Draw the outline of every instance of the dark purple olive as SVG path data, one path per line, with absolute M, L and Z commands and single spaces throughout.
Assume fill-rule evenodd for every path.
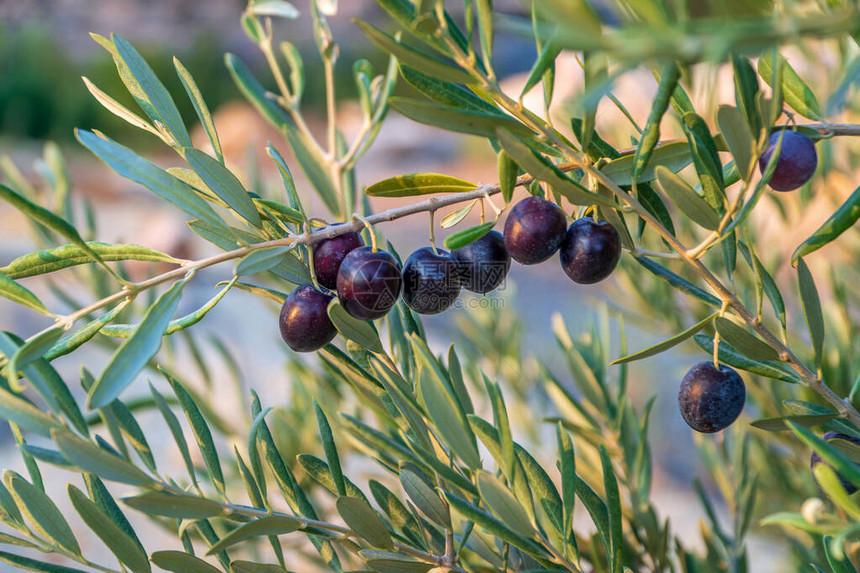
M 844 440 L 860 447 L 860 438 L 855 437 L 845 434 L 831 431 L 823 434 L 822 439 L 826 441 L 838 440 Z M 848 495 L 850 495 L 858 491 L 858 486 L 849 481 L 837 472 L 837 476 L 841 485 L 844 487 Z M 827 462 L 823 460 L 817 452 L 813 451 L 810 460 L 810 468 L 814 470 L 815 466 L 820 463 L 827 465 L 833 469 Z
M 335 336 L 337 332 L 327 313 L 327 308 L 333 297 L 316 289 L 312 284 L 304 284 L 293 290 L 287 298 L 281 309 L 279 320 L 279 329 L 283 339 L 292 350 L 299 352 L 310 352 L 318 350 L 330 342 Z
M 337 279 L 337 295 L 344 309 L 352 316 L 364 320 L 374 320 L 387 314 L 396 302 L 402 288 L 402 279 L 399 265 L 396 260 L 390 253 L 381 250 L 374 252 L 371 247 L 364 246 L 355 249 L 348 253 L 341 264 Z
M 356 232 L 350 232 L 330 238 L 321 240 L 313 245 L 313 259 L 315 272 L 318 283 L 324 287 L 332 290 L 336 289 L 338 271 L 343 260 L 349 252 L 364 245 L 361 235 Z
M 459 249 L 454 250 L 451 254 L 457 264 L 457 272 L 461 287 L 476 293 L 485 294 L 495 289 L 502 284 L 510 268 L 511 258 L 506 249 L 503 235 L 497 231 L 491 230 L 490 232 L 473 242 Z
M 524 265 L 536 264 L 548 259 L 557 251 L 564 238 L 567 224 L 565 214 L 559 206 L 536 196 L 532 196 L 521 201 L 514 206 L 507 218 L 504 230 L 504 244 L 511 257 Z
M 559 250 L 559 254 L 561 265 L 566 274 L 576 283 L 585 284 L 592 284 L 607 278 L 613 271 L 618 263 L 621 253 L 621 245 L 618 232 L 606 221 L 595 221 L 591 218 L 579 218 L 570 225 Z
M 811 178 L 815 171 L 818 163 L 817 154 L 813 141 L 807 136 L 801 133 L 789 130 L 781 130 L 771 134 L 769 146 L 759 159 L 759 168 L 763 174 L 782 133 L 782 147 L 773 173 L 769 181 L 770 187 L 777 191 L 789 191 L 799 188 Z
M 744 382 L 735 370 L 727 366 L 720 366 L 719 371 L 711 360 L 694 365 L 683 378 L 678 397 L 680 412 L 686 423 L 694 430 L 704 433 L 712 433 L 720 431 L 732 424 L 740 414 L 744 406 L 746 393 Z
M 449 308 L 456 300 L 459 294 L 460 286 L 456 270 L 456 263 L 449 253 L 440 249 L 436 254 L 431 247 L 423 247 L 412 253 L 405 263 L 403 269 L 403 300 L 413 310 L 421 314 L 438 314 Z

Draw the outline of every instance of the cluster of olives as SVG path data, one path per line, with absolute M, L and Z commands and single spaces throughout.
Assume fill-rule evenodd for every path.
M 573 281 L 583 284 L 595 283 L 609 276 L 617 264 L 621 253 L 620 239 L 616 230 L 608 223 L 587 218 L 578 219 L 568 226 L 566 215 L 558 205 L 534 195 L 517 203 L 508 216 L 503 234 L 493 230 L 472 243 L 450 252 L 432 247 L 419 248 L 408 257 L 402 268 L 390 253 L 365 246 L 359 234 L 352 232 L 319 241 L 312 248 L 313 265 L 319 288 L 309 283 L 299 286 L 289 295 L 282 308 L 279 323 L 281 335 L 289 347 L 302 353 L 320 349 L 335 337 L 336 330 L 326 311 L 335 293 L 344 310 L 353 317 L 363 320 L 374 320 L 388 314 L 400 295 L 411 309 L 420 314 L 436 314 L 452 307 L 462 288 L 480 294 L 491 292 L 503 282 L 510 267 L 511 258 L 525 265 L 535 264 L 546 260 L 559 250 L 562 268 Z

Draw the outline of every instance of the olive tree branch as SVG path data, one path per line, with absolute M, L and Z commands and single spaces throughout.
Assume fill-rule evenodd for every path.
M 471 191 L 430 198 L 414 204 L 391 209 L 357 220 L 337 225 L 332 225 L 315 231 L 308 235 L 296 235 L 257 243 L 221 253 L 201 259 L 186 262 L 181 266 L 141 282 L 130 285 L 117 292 L 92 303 L 70 314 L 58 317 L 57 322 L 70 324 L 92 313 L 113 303 L 126 299 L 132 299 L 142 292 L 170 281 L 180 279 L 199 270 L 225 262 L 238 259 L 256 251 L 275 247 L 286 246 L 311 245 L 322 240 L 331 238 L 348 233 L 361 231 L 364 227 L 395 220 L 416 214 L 432 211 L 500 193 L 501 189 L 500 184 L 484 184 Z M 536 179 L 529 175 L 522 175 L 517 180 L 515 186 L 525 186 L 530 184 Z M 579 167 L 574 164 L 558 166 L 565 172 Z
M 569 145 L 557 133 L 523 105 L 503 92 L 498 83 L 480 72 L 475 65 L 469 66 L 468 60 L 456 44 L 448 38 L 448 44 L 457 63 L 472 74 L 481 85 L 504 109 L 536 131 L 566 154 L 569 160 L 614 194 L 620 202 L 630 207 L 656 231 L 701 278 L 717 295 L 734 312 L 769 345 L 776 350 L 782 360 L 791 366 L 801 377 L 805 383 L 835 408 L 844 417 L 850 420 L 855 426 L 860 427 L 860 413 L 846 400 L 840 397 L 823 381 L 819 375 L 808 367 L 742 303 L 738 297 L 728 288 L 697 258 L 640 203 L 637 198 L 626 192 L 606 175 L 589 162 L 587 158 Z M 816 124 L 816 130 L 831 135 L 860 135 L 860 126 L 850 126 L 843 124 Z

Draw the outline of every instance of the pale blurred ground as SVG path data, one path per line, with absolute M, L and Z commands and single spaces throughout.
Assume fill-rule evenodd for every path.
M 39 14 L 71 52 L 91 50 L 85 31 L 116 31 L 134 42 L 165 42 L 181 47 L 189 27 L 207 28 L 221 35 L 229 50 L 243 50 L 249 59 L 259 58 L 242 38 L 236 20 L 243 3 L 222 1 L 198 2 L 102 2 L 79 0 L 16 3 L 0 0 L 0 18 L 14 23 Z M 674 531 L 695 539 L 702 514 L 691 487 L 697 458 L 688 431 L 678 415 L 675 403 L 678 381 L 694 357 L 680 353 L 670 353 L 632 367 L 630 389 L 639 405 L 653 393 L 658 396 L 652 423 L 652 439 L 655 461 L 655 498 L 663 514 L 671 516 Z M 98 206 L 99 240 L 134 242 L 188 258 L 198 258 L 216 251 L 184 228 L 184 218 L 141 187 L 120 178 L 78 146 L 66 146 L 77 197 L 88 197 Z M 392 115 L 357 172 L 363 186 L 392 175 L 418 171 L 441 172 L 476 182 L 496 180 L 495 158 L 484 141 L 443 132 Z M 508 303 L 518 310 L 524 323 L 526 347 L 561 376 L 566 374 L 550 330 L 550 316 L 559 311 L 574 334 L 586 329 L 595 315 L 595 304 L 604 294 L 602 286 L 582 287 L 569 282 L 554 259 L 528 268 L 512 265 Z M 284 350 L 278 334 L 272 305 L 235 291 L 196 328 L 195 333 L 216 332 L 225 337 L 251 387 L 259 391 L 268 405 L 287 399 L 283 369 Z M 310 199 L 309 187 L 283 142 L 243 102 L 226 104 L 216 111 L 215 118 L 229 164 L 241 171 L 247 164 L 249 149 L 254 151 L 270 190 L 281 188 L 263 147 L 269 139 L 287 156 L 304 198 Z M 32 248 L 23 219 L 10 209 L 0 205 L 0 266 Z M 648 74 L 628 74 L 619 82 L 617 92 L 637 120 L 645 122 L 655 85 Z M 428 242 L 426 221 L 415 217 L 384 225 L 384 232 L 403 256 Z M 212 285 L 230 275 L 230 266 L 202 272 L 185 291 L 180 314 L 197 306 L 212 296 Z M 26 336 L 36 332 L 45 322 L 0 298 L 0 328 Z M 98 350 L 84 350 L 54 363 L 72 387 L 77 387 L 80 363 L 98 373 L 107 356 Z M 368 0 L 341 2 L 342 16 L 331 23 L 338 37 L 357 38 L 358 34 L 348 17 L 379 15 L 374 3 Z M 598 130 L 620 143 L 633 132 L 611 103 L 600 107 Z M 571 56 L 559 63 L 557 93 L 572 93 L 581 83 L 581 71 Z M 28 166 L 42 144 L 0 139 L 0 153 L 9 153 L 21 166 Z M 774 547 L 765 540 L 753 540 L 752 555 L 766 556 L 751 569 L 762 572 L 782 570 Z M 452 338 L 450 314 L 426 319 L 435 346 L 441 350 Z M 796 236 L 804 236 L 820 223 L 833 201 L 827 198 L 813 204 Z M 343 102 L 338 109 L 340 127 L 348 134 L 356 130 L 359 119 L 354 103 Z M 66 508 L 64 484 L 70 473 L 46 471 L 53 496 Z M 629 348 L 640 348 L 665 336 L 665 332 L 632 329 Z M 148 548 L 178 548 L 177 542 L 149 526 L 144 541 Z M 758 220 L 776 238 L 786 231 L 764 206 Z M 721 81 L 722 90 L 702 90 L 709 98 L 726 103 L 732 100 L 730 81 Z M 235 400 L 223 399 L 224 412 L 232 419 L 243 420 L 243 401 Z M 19 459 L 8 442 L 2 452 L 2 466 L 21 470 Z M 310 41 L 309 25 L 289 26 L 292 42 Z M 376 211 L 407 203 L 406 199 L 371 201 Z M 24 283 L 50 302 L 51 297 L 38 280 Z M 87 538 L 86 529 L 76 524 L 83 544 L 101 547 L 97 540 Z M 154 160 L 165 166 L 178 164 L 175 156 L 160 154 Z M 550 415 L 550 411 L 518 414 L 521 428 L 532 422 L 527 415 Z M 524 77 L 514 76 L 505 81 L 513 94 Z M 323 214 L 320 203 L 308 200 L 307 208 L 313 214 Z M 834 188 L 850 192 L 849 181 L 831 181 Z M 797 241 L 764 241 L 789 250 Z M 156 426 L 167 437 L 159 420 L 144 417 L 144 424 Z M 197 127 L 193 140 L 203 148 L 206 139 Z M 529 97 L 537 110 L 543 98 L 536 91 Z M 163 468 L 180 464 L 178 458 L 162 461 Z M 518 64 L 527 64 L 532 55 L 527 50 Z M 675 126 L 666 125 L 663 137 L 670 137 Z M 319 129 L 322 118 L 312 118 L 312 127 Z M 214 377 L 226 385 L 227 373 Z M 122 141 L 122 133 L 109 134 Z M 113 563 L 107 554 L 101 561 Z

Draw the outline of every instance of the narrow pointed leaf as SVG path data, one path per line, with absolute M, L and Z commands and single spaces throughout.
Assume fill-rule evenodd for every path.
M 335 297 L 328 306 L 327 311 L 330 319 L 339 332 L 346 338 L 373 352 L 380 353 L 384 350 L 378 333 L 371 322 L 360 320 L 353 317 L 348 314 Z
M 151 554 L 151 561 L 160 568 L 175 573 L 221 573 L 221 570 L 199 558 L 180 551 L 159 551 Z
M 173 62 L 178 75 L 190 99 L 201 124 L 206 132 L 218 160 L 223 164 L 224 160 L 220 142 L 215 127 L 211 113 L 194 79 L 178 58 L 174 57 Z
M 146 313 L 140 325 L 130 337 L 124 341 L 112 356 L 108 365 L 93 385 L 88 395 L 88 406 L 94 409 L 105 407 L 118 397 L 123 390 L 130 385 L 161 347 L 163 333 L 178 305 L 185 280 L 177 282 L 167 291 L 159 297 Z
M 395 56 L 400 63 L 404 64 L 432 77 L 456 83 L 470 83 L 474 81 L 469 73 L 455 66 L 403 44 L 396 39 L 381 31 L 377 28 L 358 19 L 356 23 L 365 35 L 380 49 Z
M 391 107 L 403 115 L 417 122 L 456 132 L 491 138 L 495 136 L 496 129 L 504 128 L 525 137 L 533 135 L 532 131 L 514 118 L 493 113 L 468 109 L 453 108 L 449 106 L 423 100 L 400 97 L 392 97 L 389 102 Z
M 139 548 L 137 544 L 89 499 L 77 488 L 69 484 L 68 491 L 72 504 L 85 523 L 105 544 L 112 553 L 134 573 L 151 573 L 151 568 L 146 553 Z
M 414 467 L 408 464 L 401 466 L 399 476 L 400 482 L 407 495 L 417 508 L 434 522 L 444 528 L 451 528 L 450 515 L 441 498 L 436 491 Z
M 4 482 L 16 503 L 33 528 L 38 534 L 74 554 L 80 555 L 80 548 L 73 532 L 69 525 L 56 505 L 46 493 L 17 475 L 7 470 L 4 475 Z
M 160 121 L 171 133 L 181 147 L 191 147 L 191 141 L 178 109 L 164 86 L 149 66 L 133 46 L 120 36 L 113 36 L 113 43 L 116 50 L 116 54 L 123 62 L 134 79 L 140 91 L 129 89 L 153 121 Z M 127 86 L 129 78 L 123 78 Z
M 81 143 L 106 163 L 119 174 L 146 187 L 159 196 L 175 205 L 196 219 L 200 219 L 221 230 L 228 228 L 222 220 L 215 213 L 207 202 L 194 192 L 193 188 L 149 161 L 139 156 L 131 150 L 111 140 L 102 138 L 89 131 L 76 130 L 76 136 Z
M 779 360 L 779 354 L 769 345 L 750 333 L 744 328 L 736 324 L 730 320 L 722 317 L 716 317 L 715 322 L 716 328 L 720 335 L 727 343 L 746 356 L 754 360 L 761 361 L 775 361 Z
M 256 227 L 261 227 L 262 223 L 258 212 L 249 194 L 236 176 L 222 164 L 207 154 L 197 149 L 187 148 L 185 152 L 185 157 L 189 165 L 201 178 L 211 190 L 241 216 Z
M 357 498 L 340 496 L 336 502 L 337 511 L 349 527 L 374 547 L 385 549 L 393 548 L 391 536 L 386 526 L 366 501 Z
M 446 249 L 455 250 L 463 247 L 479 239 L 491 231 L 495 225 L 496 221 L 487 221 L 487 222 L 455 232 L 448 236 L 444 242 Z
M 180 495 L 158 492 L 150 492 L 136 496 L 121 499 L 126 505 L 142 512 L 152 515 L 182 519 L 202 519 L 217 516 L 223 513 L 223 508 L 217 502 L 189 495 Z
M 666 340 L 655 345 L 640 351 L 615 360 L 611 363 L 612 365 L 635 361 L 662 353 L 688 339 L 697 333 L 711 322 L 717 314 L 715 313 L 705 318 L 684 331 Z
M 691 283 L 658 263 L 644 257 L 637 257 L 636 261 L 657 276 L 670 284 L 674 288 L 699 299 L 711 306 L 718 308 L 721 306 L 720 301 L 717 297 L 707 292 L 703 289 Z
M 0 551 L 0 561 L 7 563 L 16 568 L 33 571 L 40 573 L 88 573 L 82 569 L 78 569 L 36 560 L 34 559 L 10 553 L 4 551 Z
M 225 482 L 219 456 L 208 424 L 202 414 L 199 407 L 187 390 L 175 379 L 162 370 L 178 399 L 185 413 L 193 432 L 208 472 L 215 486 L 222 495 L 225 490 Z
M 0 273 L 0 296 L 8 299 L 16 303 L 27 307 L 46 315 L 50 315 L 50 313 L 42 302 L 29 290 L 19 284 L 1 272 Z
M 802 379 L 780 367 L 780 363 L 756 361 L 748 358 L 721 341 L 719 345 L 718 354 L 719 361 L 735 368 L 745 370 L 749 372 L 770 378 L 791 383 L 801 383 Z M 694 335 L 694 340 L 708 355 L 712 355 L 714 346 L 713 337 L 701 334 Z
M 0 198 L 10 204 L 31 219 L 63 236 L 89 255 L 93 261 L 104 265 L 104 261 L 82 238 L 75 227 L 65 220 L 47 209 L 32 202 L 1 183 L 0 184 Z M 111 269 L 104 267 L 112 273 Z
M 79 438 L 70 432 L 61 430 L 55 430 L 51 432 L 52 438 L 65 459 L 79 468 L 107 480 L 137 486 L 146 486 L 152 484 L 153 479 L 144 472 L 129 462 L 107 451 L 88 441 Z
M 302 521 L 288 516 L 274 515 L 254 520 L 235 529 L 223 537 L 207 551 L 207 555 L 216 554 L 242 541 L 256 537 L 267 536 L 277 536 L 291 533 L 304 527 Z
M 674 173 L 679 171 L 694 161 L 689 147 L 685 141 L 673 141 L 655 147 L 651 155 L 650 161 L 640 174 L 637 181 L 639 183 L 650 181 L 656 177 L 655 170 L 659 165 Z M 632 153 L 613 160 L 601 167 L 600 171 L 610 178 L 616 185 L 633 185 L 633 170 L 635 163 L 635 157 Z
M 62 423 L 24 399 L 20 398 L 0 387 L 0 419 L 6 420 L 15 424 L 25 431 L 30 432 L 46 437 L 50 436 L 51 429 L 63 427 Z
M 591 205 L 596 204 L 611 207 L 615 206 L 614 202 L 606 198 L 590 192 L 576 183 L 564 174 L 561 170 L 540 154 L 536 153 L 517 136 L 506 129 L 499 128 L 494 132 L 503 148 L 521 168 L 536 178 L 549 184 L 552 189 L 565 197 L 572 203 L 578 205 Z
M 681 211 L 697 224 L 709 230 L 716 230 L 720 223 L 720 217 L 708 202 L 697 194 L 694 189 L 678 176 L 662 166 L 658 166 L 656 170 L 657 178 L 660 186 L 669 198 Z
M 432 173 L 413 173 L 394 177 L 376 183 L 366 188 L 365 193 L 370 196 L 385 197 L 407 197 L 438 193 L 459 193 L 477 189 L 477 185 L 455 177 Z
M 237 276 L 247 276 L 267 271 L 280 264 L 285 257 L 294 247 L 290 245 L 255 250 L 241 259 L 237 265 L 235 271 Z
M 476 478 L 477 485 L 483 502 L 500 521 L 523 537 L 530 538 L 535 535 L 535 531 L 528 519 L 523 508 L 511 492 L 493 475 L 483 471 L 478 471 Z
M 67 268 L 72 266 L 94 262 L 92 256 L 78 245 L 71 244 L 35 252 L 16 258 L 7 266 L 0 268 L 0 272 L 13 279 L 24 278 L 48 273 Z M 174 263 L 179 265 L 180 261 L 167 254 L 135 244 L 112 244 L 97 242 L 86 242 L 89 249 L 97 254 L 105 261 L 124 261 L 129 260 Z
M 88 90 L 101 105 L 110 112 L 134 126 L 149 132 L 158 137 L 163 138 L 162 134 L 148 122 L 121 104 L 94 85 L 88 78 L 84 77 L 83 80 Z
M 782 96 L 786 103 L 803 116 L 816 121 L 823 119 L 817 99 L 812 91 L 787 61 L 781 55 L 777 54 L 782 69 L 781 80 Z M 758 69 L 761 76 L 772 88 L 774 61 L 773 51 L 765 50 L 758 62 Z
M 826 222 L 820 227 L 795 250 L 792 256 L 792 264 L 796 265 L 800 258 L 817 250 L 835 240 L 844 232 L 853 227 L 860 217 L 860 187 L 858 187 Z
M 830 414 L 794 415 L 770 418 L 765 418 L 753 421 L 751 425 L 756 428 L 768 431 L 776 431 L 789 430 L 790 428 L 787 422 L 792 422 L 807 427 L 812 427 L 820 425 L 839 416 L 837 412 Z
M 825 327 L 819 295 L 812 276 L 803 258 L 797 260 L 797 269 L 799 286 L 802 304 L 810 334 L 815 355 L 816 364 L 820 365 L 822 360 L 825 332 Z
M 745 181 L 749 172 L 752 161 L 754 138 L 747 121 L 739 109 L 731 106 L 720 106 L 717 115 L 717 122 L 723 137 L 734 159 L 736 167 L 741 176 Z

